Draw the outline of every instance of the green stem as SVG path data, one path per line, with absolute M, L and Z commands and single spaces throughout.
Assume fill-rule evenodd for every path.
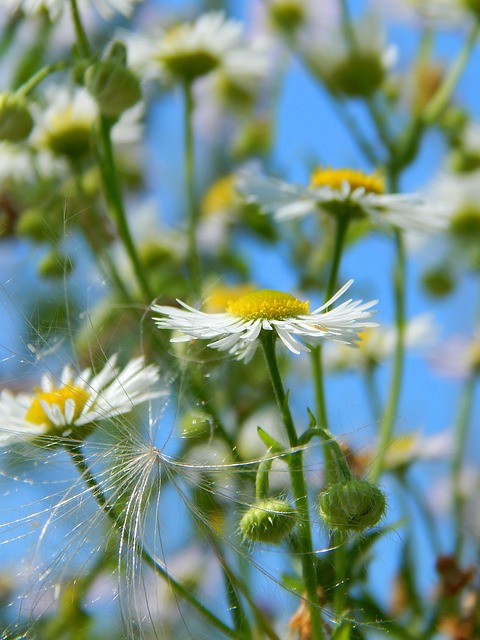
M 198 296 L 200 289 L 200 266 L 197 242 L 197 229 L 198 213 L 196 205 L 195 192 L 195 173 L 194 150 L 194 134 L 193 123 L 194 101 L 191 82 L 185 82 L 184 86 L 185 108 L 185 114 L 184 129 L 185 133 L 184 150 L 185 174 L 185 186 L 187 198 L 188 212 L 188 236 L 190 268 L 190 274 L 192 281 L 192 287 L 194 294 Z
M 70 3 L 73 21 L 79 49 L 83 57 L 87 58 L 90 57 L 90 46 L 88 40 L 81 18 L 78 8 L 77 0 L 70 0 Z
M 337 213 L 335 220 L 336 224 L 334 248 L 325 298 L 325 303 L 329 300 L 336 290 L 338 274 L 342 255 L 349 224 L 349 205 L 347 202 Z M 322 361 L 322 350 L 321 345 L 311 349 L 310 355 L 315 398 L 317 418 L 322 427 L 328 428 L 328 417 L 324 389 L 324 381 Z M 327 447 L 323 442 L 323 450 L 326 469 L 326 475 L 327 483 L 331 482 L 331 471 L 330 458 Z
M 36 73 L 26 82 L 17 89 L 16 93 L 20 95 L 25 97 L 35 89 L 37 85 L 50 75 L 56 72 L 64 69 L 68 67 L 68 63 L 65 61 L 57 61 L 57 62 L 47 65 L 40 70 Z
M 298 542 L 302 565 L 303 578 L 307 595 L 312 627 L 312 640 L 322 640 L 324 637 L 320 612 L 318 605 L 316 569 L 315 557 L 313 551 L 307 490 L 303 468 L 303 452 L 300 450 L 291 455 L 288 462 L 290 470 L 292 489 L 299 518 L 298 531 Z M 291 447 L 295 448 L 298 444 L 298 439 L 292 415 L 289 408 L 288 397 L 284 389 L 275 351 L 275 341 L 276 337 L 274 331 L 263 330 L 261 334 L 261 341 L 275 397 Z
M 355 50 L 356 46 L 356 40 L 355 33 L 348 6 L 347 0 L 340 0 L 341 18 L 341 23 L 345 38 L 349 47 L 351 51 Z
M 425 123 L 430 124 L 434 123 L 447 105 L 469 59 L 480 32 L 480 22 L 476 20 L 474 25 L 465 41 L 464 46 L 453 63 L 445 79 L 435 94 L 426 108 L 423 115 L 423 119 Z
M 115 221 L 117 230 L 130 259 L 134 272 L 143 294 L 149 303 L 155 296 L 151 290 L 145 275 L 144 270 L 134 244 L 128 225 L 116 168 L 111 139 L 111 122 L 107 120 L 104 116 L 100 116 L 100 141 L 102 152 L 100 156 L 100 167 L 107 200 L 112 217 Z
M 198 601 L 192 593 L 178 581 L 174 579 L 160 563 L 144 548 L 141 542 L 137 540 L 134 550 L 153 571 L 167 581 L 169 585 L 176 594 L 187 602 L 217 629 L 224 633 L 226 637 L 238 640 L 238 634 L 224 623 L 214 614 Z M 86 485 L 87 485 L 100 508 L 106 515 L 127 544 L 130 542 L 129 534 L 125 529 L 125 522 L 121 514 L 117 513 L 114 506 L 107 499 L 92 473 L 86 461 L 80 444 L 72 442 L 65 445 L 66 448 Z
M 380 423 L 378 449 L 372 472 L 372 482 L 377 482 L 383 470 L 385 457 L 387 449 L 390 444 L 400 395 L 403 371 L 404 357 L 405 306 L 405 277 L 406 263 L 404 246 L 400 231 L 395 230 L 396 260 L 394 271 L 394 286 L 395 320 L 397 334 L 396 339 L 393 367 L 390 384 L 389 394 L 384 412 Z
M 345 534 L 339 531 L 335 531 L 332 536 L 333 545 L 335 549 L 334 556 L 336 586 L 334 596 L 334 611 L 338 617 L 342 616 L 345 612 L 348 589 L 347 588 L 347 557 L 345 545 L 346 541 Z
M 455 552 L 456 556 L 460 561 L 464 542 L 463 529 L 463 509 L 465 500 L 461 486 L 461 474 L 463 466 L 463 461 L 466 443 L 472 410 L 475 386 L 477 379 L 477 373 L 473 372 L 466 380 L 460 401 L 459 413 L 456 425 L 455 436 L 454 449 L 451 466 L 451 471 L 453 491 L 453 500 L 454 522 L 456 527 L 455 544 Z

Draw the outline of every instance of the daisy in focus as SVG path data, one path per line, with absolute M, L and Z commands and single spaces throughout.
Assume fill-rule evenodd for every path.
M 98 374 L 94 375 L 89 367 L 76 376 L 68 365 L 63 369 L 59 382 L 44 374 L 40 386 L 29 393 L 20 393 L 16 395 L 5 388 L 0 394 L 0 447 L 15 442 L 29 440 L 39 436 L 52 435 L 68 436 L 74 428 L 82 426 L 130 412 L 136 405 L 164 394 L 163 390 L 156 389 L 155 386 L 159 379 L 158 369 L 152 365 L 145 366 L 143 357 L 133 359 L 122 369 L 116 366 L 116 356 L 112 356 Z
M 159 34 L 145 35 L 132 34 L 127 38 L 128 58 L 133 69 L 146 77 L 155 77 L 165 80 L 189 82 L 221 69 L 228 75 L 234 77 L 237 84 L 243 86 L 250 86 L 255 80 L 264 76 L 266 61 L 263 48 L 256 45 L 251 47 L 246 41 L 241 22 L 226 18 L 222 12 L 212 12 L 201 15 L 195 22 L 180 24 Z
M 46 10 L 52 20 L 56 20 L 62 13 L 66 7 L 68 8 L 70 4 L 68 0 L 5 0 L 6 9 L 12 13 L 21 9 L 27 16 L 34 16 Z M 109 18 L 113 16 L 114 12 L 118 12 L 127 17 L 131 15 L 135 4 L 143 0 L 79 0 L 80 9 L 83 9 L 82 5 L 93 5 L 104 18 Z
M 224 313 L 205 313 L 178 301 L 182 308 L 167 306 L 155 305 L 151 309 L 162 316 L 153 318 L 159 328 L 176 330 L 185 335 L 172 338 L 171 342 L 182 342 L 197 338 L 211 340 L 208 346 L 228 353 L 247 363 L 255 353 L 262 331 L 274 331 L 286 348 L 294 354 L 309 350 L 308 345 L 314 346 L 325 340 L 332 340 L 354 345 L 359 331 L 377 325 L 369 320 L 377 300 L 364 303 L 350 299 L 331 310 L 327 309 L 346 292 L 354 280 L 350 280 L 328 302 L 309 313 L 309 303 L 301 301 L 289 294 L 272 290 L 262 290 L 249 293 L 228 303 Z
M 248 167 L 239 174 L 237 187 L 248 203 L 254 203 L 267 213 L 272 213 L 278 221 L 302 217 L 318 211 L 334 216 L 346 215 L 350 218 L 369 217 L 374 224 L 383 227 L 394 227 L 406 231 L 418 232 L 444 229 L 448 225 L 445 213 L 439 205 L 426 203 L 418 194 L 385 194 L 385 181 L 378 173 L 369 174 L 348 168 L 335 169 L 319 167 L 311 174 L 309 187 L 293 184 L 264 176 L 253 167 Z

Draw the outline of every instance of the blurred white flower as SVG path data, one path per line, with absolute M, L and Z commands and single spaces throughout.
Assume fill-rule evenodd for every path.
M 64 368 L 58 381 L 45 374 L 42 378 L 39 387 L 30 393 L 15 394 L 5 388 L 0 395 L 0 447 L 18 441 L 30 440 L 36 437 L 53 433 L 64 435 L 69 429 L 130 412 L 137 405 L 145 401 L 164 395 L 165 391 L 155 387 L 159 379 L 159 372 L 154 365 L 145 365 L 143 357 L 133 359 L 122 369 L 116 366 L 116 356 L 112 356 L 98 374 L 94 375 L 89 367 L 76 376 L 69 366 Z
M 3 184 L 12 183 L 18 184 L 24 182 L 32 183 L 39 179 L 65 176 L 67 168 L 62 160 L 55 157 L 47 150 L 36 151 L 19 145 L 6 142 L 0 142 L 0 180 Z
M 461 24 L 467 24 L 471 18 L 471 14 L 468 9 L 468 2 L 462 2 L 462 0 L 377 0 L 378 9 L 390 14 L 396 19 L 401 19 L 409 21 L 417 21 L 433 23 L 437 26 L 447 27 L 448 28 L 457 27 Z
M 47 11 L 52 20 L 57 19 L 70 4 L 68 0 L 3 0 L 6 10 L 13 13 L 18 10 L 22 10 L 25 14 L 30 16 L 35 15 L 43 11 Z M 93 5 L 104 18 L 110 18 L 115 12 L 119 12 L 128 17 L 133 11 L 134 5 L 143 0 L 79 0 L 80 9 L 84 9 L 83 5 Z
M 84 88 L 50 85 L 45 91 L 41 101 L 48 106 L 44 109 L 37 107 L 34 112 L 36 125 L 31 137 L 32 144 L 36 147 L 42 149 L 48 149 L 53 153 L 75 158 L 90 151 L 93 139 L 94 131 L 99 115 L 99 109 L 93 97 Z M 130 144 L 139 142 L 143 134 L 143 127 L 142 120 L 144 112 L 144 105 L 140 103 L 123 113 L 112 129 L 112 141 L 116 144 Z
M 130 66 L 145 78 L 158 78 L 165 81 L 174 80 L 191 81 L 219 70 L 227 77 L 234 79 L 241 87 L 249 87 L 265 75 L 265 51 L 263 42 L 249 43 L 245 36 L 242 23 L 228 18 L 221 12 L 213 12 L 201 15 L 194 23 L 182 23 L 166 31 L 155 34 L 130 34 L 125 38 L 127 46 Z
M 347 41 L 343 27 L 339 22 L 322 37 L 303 41 L 300 52 L 312 72 L 321 78 L 332 93 L 344 95 L 348 97 L 368 96 L 374 93 L 382 84 L 387 73 L 397 61 L 397 47 L 387 44 L 386 33 L 376 12 L 368 11 L 356 22 L 352 24 L 352 42 Z
M 324 352 L 324 363 L 326 368 L 336 370 L 346 370 L 366 369 L 380 364 L 392 356 L 395 349 L 397 337 L 397 326 L 384 326 L 380 325 L 373 330 L 368 330 L 361 333 L 355 349 L 348 348 L 344 345 L 333 343 L 326 345 Z M 409 320 L 405 328 L 404 345 L 406 349 L 426 348 L 431 346 L 437 342 L 439 334 L 439 327 L 435 324 L 432 314 L 426 313 L 417 316 Z
M 390 469 L 396 469 L 404 467 L 418 461 L 448 460 L 451 455 L 454 442 L 453 434 L 451 430 L 445 430 L 438 433 L 426 435 L 419 431 L 413 431 L 409 433 L 399 434 L 396 435 L 389 446 L 385 458 L 385 468 Z
M 159 328 L 179 330 L 184 336 L 172 338 L 171 342 L 182 342 L 197 338 L 210 340 L 215 339 L 207 345 L 222 351 L 227 351 L 238 359 L 247 362 L 253 357 L 262 331 L 274 331 L 290 352 L 298 354 L 302 351 L 309 351 L 308 345 L 315 345 L 327 340 L 333 340 L 353 344 L 360 330 L 377 325 L 369 320 L 372 314 L 371 309 L 377 301 L 364 302 L 349 299 L 330 311 L 326 311 L 352 284 L 354 280 L 350 280 L 327 302 L 309 314 L 308 302 L 302 302 L 289 294 L 270 290 L 266 290 L 249 293 L 229 303 L 225 313 L 205 313 L 178 301 L 183 308 L 155 305 L 151 309 L 163 316 L 153 318 Z
M 377 174 L 368 174 L 347 168 L 341 169 L 319 168 L 312 173 L 310 186 L 302 186 L 266 177 L 253 167 L 248 167 L 239 173 L 237 187 L 248 202 L 257 203 L 266 213 L 272 213 L 277 220 L 284 220 L 302 217 L 318 211 L 335 215 L 340 207 L 349 206 L 350 217 L 366 215 L 377 225 L 385 227 L 392 226 L 407 231 L 429 231 L 443 229 L 447 224 L 444 208 L 437 204 L 428 203 L 417 194 L 392 194 L 384 193 L 384 180 Z
M 477 328 L 471 337 L 460 335 L 454 335 L 442 342 L 431 355 L 429 359 L 433 367 L 440 375 L 453 378 L 465 378 L 480 370 L 480 328 Z

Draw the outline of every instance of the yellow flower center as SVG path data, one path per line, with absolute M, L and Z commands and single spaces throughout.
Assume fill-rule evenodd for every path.
M 49 406 L 56 405 L 63 414 L 66 401 L 70 399 L 74 401 L 75 405 L 74 414 L 72 419 L 72 423 L 79 417 L 90 395 L 85 389 L 77 386 L 67 385 L 59 388 L 55 388 L 51 391 L 47 392 L 39 391 L 33 400 L 25 416 L 25 421 L 35 424 L 47 424 L 53 426 L 46 413 L 42 405 L 42 402 Z
M 48 125 L 48 129 L 44 134 L 42 142 L 45 146 L 49 147 L 54 153 L 75 157 L 88 153 L 91 146 L 91 138 L 94 118 L 86 115 L 84 117 L 76 115 L 72 104 L 57 113 L 53 114 Z
M 232 315 L 240 317 L 247 320 L 263 319 L 268 320 L 280 320 L 293 317 L 300 315 L 309 313 L 309 302 L 302 302 L 293 296 L 289 294 L 272 290 L 261 290 L 243 296 L 234 301 L 229 303 L 227 307 L 227 312 Z
M 255 288 L 250 284 L 242 284 L 235 286 L 229 286 L 219 285 L 213 288 L 209 293 L 209 295 L 203 307 L 203 310 L 208 313 L 221 313 L 235 301 L 253 292 Z
M 218 179 L 208 190 L 203 199 L 201 207 L 201 213 L 205 216 L 220 213 L 231 210 L 235 205 L 238 199 L 234 188 L 235 182 L 235 176 L 229 175 Z
M 385 182 L 383 178 L 377 174 L 366 174 L 361 171 L 354 170 L 349 168 L 335 169 L 318 167 L 311 176 L 310 185 L 312 188 L 328 186 L 333 189 L 340 190 L 344 181 L 349 184 L 352 191 L 361 187 L 368 193 L 382 194 L 385 190 Z

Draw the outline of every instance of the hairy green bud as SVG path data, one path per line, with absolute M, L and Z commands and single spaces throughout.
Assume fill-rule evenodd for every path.
M 29 135 L 33 127 L 33 119 L 24 98 L 12 93 L 4 93 L 0 95 L 0 139 L 5 141 L 14 142 L 18 142 L 26 139 Z
M 268 543 L 276 545 L 294 528 L 296 521 L 296 513 L 294 508 L 286 501 L 282 499 L 266 499 L 257 501 L 256 505 L 252 507 L 242 516 L 239 527 L 245 539 L 254 542 Z
M 114 117 L 120 116 L 123 112 L 132 107 L 140 100 L 142 94 L 138 78 L 126 67 L 119 66 L 114 62 L 109 60 L 105 60 L 96 63 L 89 67 L 85 75 L 85 82 L 88 90 L 96 100 L 102 113 L 107 116 Z
M 320 516 L 329 527 L 341 531 L 361 531 L 377 524 L 385 513 L 386 505 L 386 498 L 380 489 L 366 480 L 352 480 L 332 484 L 320 495 L 319 506 Z

